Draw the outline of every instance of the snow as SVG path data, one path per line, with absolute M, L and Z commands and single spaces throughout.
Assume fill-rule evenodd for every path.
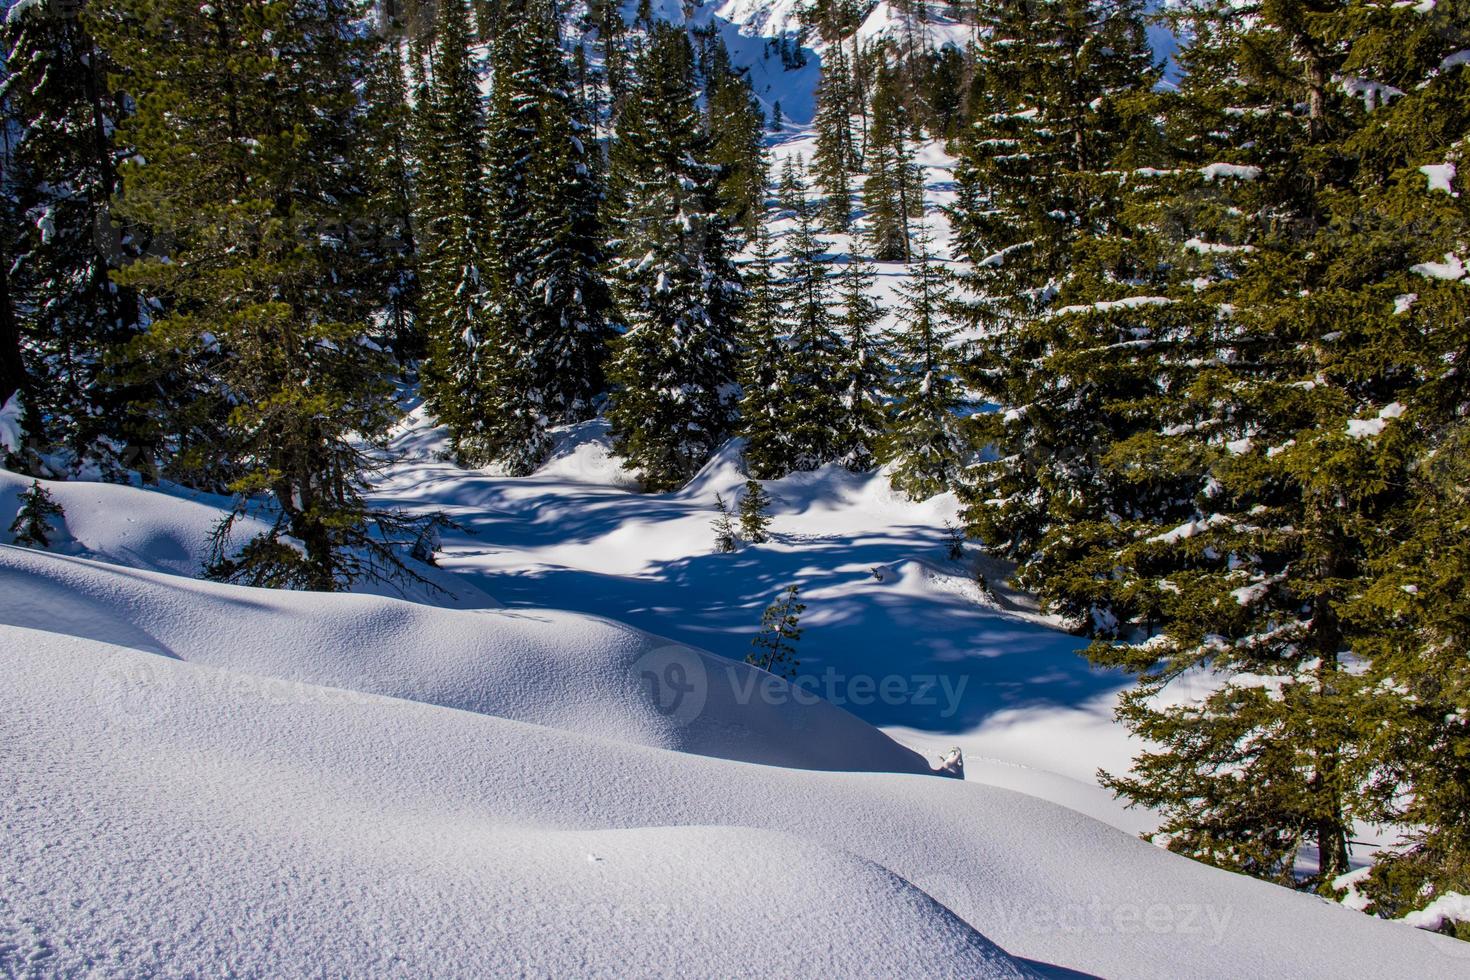
M 1411 272 L 1430 278 L 1451 281 L 1458 281 L 1464 277 L 1465 271 L 1463 261 L 1457 254 L 1445 253 L 1443 262 L 1428 262 L 1417 264 L 1411 267 Z
M 1452 196 L 1459 196 L 1452 188 L 1452 182 L 1456 175 L 1456 166 L 1452 163 L 1442 163 L 1444 164 L 1420 166 L 1419 171 L 1427 177 L 1429 192 L 1441 191 Z
M 1255 166 L 1230 164 L 1222 162 L 1215 162 L 1200 169 L 1200 173 L 1206 181 L 1213 181 L 1219 179 L 1230 178 L 1247 181 L 1253 181 L 1261 177 L 1261 168 Z
M 870 975 L 875 969 L 924 976 L 1017 977 L 1068 971 L 1127 976 L 1326 975 L 1351 969 L 1449 977 L 1458 963 L 1453 942 L 1347 912 L 1315 899 L 1171 856 L 1063 807 L 1001 789 L 918 774 L 807 771 L 718 759 L 489 714 L 313 684 L 273 685 L 236 667 L 205 663 L 72 632 L 127 606 L 140 630 L 166 626 L 200 598 L 153 595 L 163 575 L 114 573 L 39 628 L 0 624 L 0 815 L 8 845 L 0 855 L 7 901 L 0 909 L 0 962 L 8 972 L 199 973 L 228 963 L 232 974 L 351 974 L 785 975 L 792 963 L 840 975 Z M 276 609 L 277 595 L 217 585 L 203 621 L 233 601 L 254 626 L 286 640 L 282 661 L 322 657 L 310 635 L 336 635 L 336 655 L 349 664 L 378 641 L 370 621 L 340 636 L 331 618 L 371 597 L 317 595 Z M 89 578 L 105 571 L 86 561 L 3 549 L 0 561 L 18 574 Z M 539 682 L 507 695 L 526 707 L 543 698 L 584 704 L 586 675 L 565 688 Z M 225 624 L 210 643 L 243 659 L 261 655 L 258 638 Z M 403 635 L 397 645 L 433 648 Z
M 1399 294 L 1395 298 L 1393 311 L 1395 315 L 1402 315 L 1408 313 L 1414 304 L 1418 299 L 1418 293 Z
M 1448 892 L 1433 900 L 1424 908 L 1406 915 L 1400 920 L 1419 929 L 1438 930 L 1447 920 L 1457 922 L 1470 922 L 1470 896 L 1454 892 Z
M 1350 437 L 1359 439 L 1375 437 L 1381 434 L 1389 420 L 1401 417 L 1406 407 L 1400 402 L 1393 402 L 1381 409 L 1375 418 L 1369 419 L 1352 419 L 1347 421 L 1347 433 Z
M 0 449 L 10 453 L 20 452 L 23 440 L 22 422 L 24 411 L 21 400 L 21 392 L 15 391 L 0 408 Z

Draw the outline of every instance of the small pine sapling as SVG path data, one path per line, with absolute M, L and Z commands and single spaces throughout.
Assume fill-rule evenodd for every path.
M 771 500 L 760 483 L 753 479 L 748 479 L 745 484 L 745 492 L 740 501 L 739 512 L 739 522 L 742 535 L 752 544 L 764 543 L 770 539 L 768 528 L 772 520 L 768 512 Z
M 753 652 L 745 658 L 747 663 L 789 680 L 796 677 L 800 662 L 795 659 L 796 645 L 803 631 L 799 626 L 799 619 L 806 606 L 799 599 L 799 585 L 790 585 L 764 610 L 760 632 L 752 641 Z
M 9 529 L 15 544 L 29 547 L 44 548 L 51 546 L 49 536 L 53 530 L 50 524 L 51 519 L 64 517 L 63 509 L 37 481 L 33 481 L 32 486 L 19 494 L 21 507 Z
M 722 496 L 717 494 L 718 513 L 712 524 L 715 534 L 715 545 L 717 553 L 731 553 L 736 550 L 735 527 L 731 512 L 725 503 Z
M 946 543 L 946 552 L 948 560 L 962 560 L 965 556 L 965 548 L 966 536 L 963 527 L 946 520 L 945 525 L 947 538 Z

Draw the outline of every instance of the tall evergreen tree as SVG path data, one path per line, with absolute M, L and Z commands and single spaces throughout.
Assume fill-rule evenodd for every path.
M 340 237 L 321 233 L 339 221 L 355 175 L 349 170 L 357 109 L 346 8 L 332 0 L 287 5 L 232 2 L 201 6 L 176 0 L 120 0 L 98 11 L 92 26 L 128 77 L 137 108 L 118 136 L 139 155 L 125 166 L 119 209 L 125 218 L 170 237 L 170 257 L 141 259 L 118 274 L 121 282 L 163 297 L 168 309 L 133 346 L 140 355 L 170 358 L 182 353 L 207 371 L 210 385 L 199 393 L 203 411 L 226 413 L 225 452 L 236 462 L 239 509 L 221 525 L 215 575 L 232 580 L 326 590 L 397 564 L 390 545 L 369 531 L 374 516 L 363 501 L 371 444 L 381 442 L 397 413 L 380 354 L 363 342 L 367 324 L 337 320 L 344 286 L 333 271 L 345 248 Z M 228 554 L 228 532 L 249 497 L 268 493 L 278 517 L 269 531 L 246 544 L 238 557 Z
M 420 165 L 417 226 L 423 258 L 419 266 L 422 285 L 420 317 L 427 337 L 428 356 L 423 369 L 424 390 L 431 408 L 447 427 L 456 457 L 465 464 L 483 465 L 495 456 L 495 437 L 489 426 L 497 420 L 490 410 L 494 341 L 487 311 L 487 194 L 485 186 L 485 121 L 477 74 L 470 60 L 470 15 L 465 0 L 442 0 L 437 6 L 436 26 L 427 55 L 429 76 L 420 87 L 415 104 L 415 127 Z
M 747 79 L 727 67 L 720 67 L 709 80 L 707 87 L 707 125 L 711 139 L 710 160 L 721 168 L 718 186 L 721 216 L 748 240 L 754 237 L 765 208 L 767 173 L 763 142 L 764 118 Z M 724 51 L 723 44 L 716 40 L 720 51 Z
M 860 472 L 875 468 L 886 423 L 885 406 L 888 393 L 890 346 L 881 331 L 882 310 L 871 294 L 877 277 L 872 266 L 856 258 L 850 258 L 838 275 L 838 293 L 843 308 L 840 321 L 845 347 L 845 389 L 843 399 L 845 413 L 843 462 L 849 469 Z
M 826 244 L 815 235 L 813 208 L 803 203 L 798 212 L 796 227 L 789 233 L 785 247 L 791 259 L 783 290 L 788 334 L 782 351 L 783 365 L 778 392 L 778 411 L 784 446 L 773 467 L 781 474 L 795 470 L 808 470 L 844 458 L 847 415 L 844 405 L 846 375 L 843 345 L 834 323 L 831 276 L 824 254 Z
M 717 168 L 707 162 L 708 149 L 695 99 L 692 52 L 684 32 L 661 24 L 638 62 L 638 85 L 620 117 L 612 162 L 618 257 L 613 273 L 618 309 L 626 329 L 617 344 L 610 372 L 614 386 L 609 414 L 616 445 L 649 490 L 673 489 L 691 477 L 735 429 L 737 401 L 735 337 L 742 292 L 715 192 Z
M 782 392 L 786 366 L 780 327 L 786 316 L 784 284 L 776 271 L 774 248 L 767 225 L 762 221 L 754 239 L 750 260 L 744 268 L 746 298 L 739 341 L 739 361 L 738 378 L 741 388 L 739 433 L 746 441 L 745 460 L 752 473 L 763 476 L 780 475 L 782 461 L 788 452 L 786 434 L 782 421 Z
M 869 226 L 868 233 L 874 259 L 881 261 L 911 261 L 910 220 L 922 215 L 923 191 L 921 172 L 915 163 L 908 138 L 910 125 L 901 95 L 897 70 L 885 66 L 879 70 L 873 102 L 872 123 L 866 160 L 868 173 L 864 183 L 863 192 Z
M 488 382 L 488 449 L 515 474 L 533 471 L 549 448 L 548 424 L 586 419 L 603 387 L 603 359 L 609 335 L 606 319 L 609 295 L 601 276 L 599 213 L 602 190 L 586 124 L 574 95 L 568 59 L 558 43 L 559 28 L 548 5 L 539 0 L 516 0 L 505 8 L 510 17 L 496 44 L 493 65 L 493 95 L 489 117 L 490 281 L 490 322 L 495 344 L 483 355 Z
M 825 226 L 830 232 L 844 232 L 850 227 L 852 207 L 852 175 L 860 166 L 852 130 L 853 84 L 847 57 L 841 37 L 834 34 L 828 38 L 829 45 L 823 60 L 821 77 L 817 89 L 816 146 L 812 162 L 812 172 L 817 185 L 822 191 L 821 215 Z
M 105 369 L 106 356 L 144 328 L 147 316 L 136 292 L 113 283 L 109 272 L 138 253 L 137 238 L 111 218 L 110 199 L 119 187 L 117 160 L 128 153 L 113 137 L 113 130 L 127 115 L 127 100 L 111 84 L 119 69 L 74 9 L 44 2 L 12 7 L 0 28 L 7 77 L 4 94 L 7 127 L 5 259 L 7 358 L 21 348 L 21 363 L 9 365 L 14 386 L 23 388 L 30 451 L 20 463 L 43 470 L 38 449 L 59 465 L 80 465 L 86 459 L 112 470 L 124 457 L 146 468 L 129 448 L 151 454 L 150 437 L 128 406 L 138 394 Z
M 929 252 L 927 234 L 919 234 L 918 257 L 901 292 L 898 330 L 893 338 L 894 364 L 893 399 L 888 408 L 888 425 L 879 449 L 879 459 L 891 468 L 890 483 L 913 499 L 924 499 L 952 488 L 966 461 L 966 446 L 960 430 L 958 412 L 965 399 L 956 374 L 960 355 L 956 339 L 958 331 L 950 317 L 948 277 Z

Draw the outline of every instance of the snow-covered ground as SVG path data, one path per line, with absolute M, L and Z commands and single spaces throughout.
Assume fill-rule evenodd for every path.
M 68 514 L 56 554 L 0 545 L 0 973 L 17 976 L 194 974 L 547 975 L 1295 976 L 1463 974 L 1470 947 L 1176 857 L 1066 807 L 1004 789 L 927 774 L 926 762 L 843 709 L 809 699 L 755 670 L 569 607 L 637 600 L 627 618 L 738 647 L 733 624 L 758 610 L 764 581 L 813 576 L 809 657 L 844 662 L 826 633 L 844 630 L 851 661 L 899 674 L 931 669 L 997 629 L 969 674 L 982 685 L 987 662 L 1002 680 L 1028 658 L 1006 644 L 1046 627 L 947 586 L 929 518 L 945 504 L 901 505 L 860 479 L 826 504 L 783 482 L 777 542 L 705 565 L 705 496 L 734 475 L 724 459 L 687 492 L 650 499 L 617 489 L 596 441 L 587 438 L 539 476 L 515 483 L 422 461 L 403 465 L 389 494 L 461 501 L 479 536 L 450 541 L 444 574 L 469 579 L 448 607 L 371 595 L 284 593 L 205 583 L 179 575 L 206 545 L 209 498 L 81 482 L 48 485 Z M 0 473 L 0 522 L 8 522 L 24 479 Z M 502 587 L 506 606 L 466 601 L 480 586 Z M 564 563 L 600 554 L 607 569 L 593 573 Z M 885 584 L 858 567 L 870 558 L 893 575 Z M 530 601 L 551 588 L 561 612 Z M 870 528 L 839 538 L 862 512 Z M 790 530 L 800 515 L 811 515 L 811 532 Z

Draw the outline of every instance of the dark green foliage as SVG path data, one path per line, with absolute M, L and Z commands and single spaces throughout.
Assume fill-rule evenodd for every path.
M 417 221 L 421 284 L 420 317 L 427 340 L 428 355 L 423 368 L 423 391 L 440 422 L 447 426 L 455 456 L 466 465 L 483 465 L 495 457 L 497 437 L 490 424 L 505 422 L 491 411 L 490 400 L 495 342 L 487 310 L 489 279 L 487 244 L 488 199 L 485 184 L 485 115 L 478 92 L 478 79 L 468 57 L 471 31 L 466 0 L 441 0 L 427 59 L 428 79 L 417 86 L 415 102 L 415 133 L 420 166 Z
M 957 332 L 949 312 L 949 287 L 947 275 L 929 253 L 926 237 L 921 234 L 917 261 L 911 268 L 910 279 L 902 286 L 898 328 L 893 339 L 893 399 L 888 407 L 888 424 L 879 448 L 879 461 L 891 466 L 890 483 L 913 499 L 923 499 L 948 490 L 957 479 L 968 455 L 957 415 L 965 400 L 957 378 L 959 355 L 956 338 Z
M 649 490 L 673 489 L 685 483 L 734 430 L 736 422 L 736 338 L 742 293 L 715 190 L 718 169 L 707 162 L 708 145 L 695 103 L 692 55 L 686 34 L 665 25 L 656 28 L 638 64 L 639 85 L 619 118 L 610 183 L 619 254 L 613 272 L 618 309 L 627 332 L 618 341 L 609 375 L 614 385 L 609 413 L 617 448 Z
M 184 431 L 199 418 L 219 420 L 218 443 L 210 448 L 231 462 L 238 510 L 220 529 L 221 545 L 250 497 L 269 493 L 277 518 L 261 540 L 214 568 L 231 579 L 275 580 L 326 591 L 394 564 L 391 548 L 369 530 L 375 516 L 362 500 L 374 452 L 398 415 L 382 354 L 364 341 L 367 324 L 337 319 L 355 307 L 337 269 L 353 262 L 343 236 L 326 234 L 360 186 L 342 161 L 351 159 L 357 127 L 353 48 L 345 8 L 330 0 L 289 5 L 224 4 L 201 6 L 181 0 L 118 0 L 100 12 L 94 26 L 115 61 L 128 73 L 137 108 L 118 135 L 140 155 L 126 165 L 118 209 L 124 218 L 170 240 L 170 257 L 141 259 L 117 274 L 121 283 L 163 298 L 166 311 L 132 345 L 132 356 L 142 361 L 185 364 L 191 384 L 155 408 L 171 431 Z
M 34 548 L 45 548 L 50 546 L 50 535 L 55 532 L 50 521 L 64 518 L 63 508 L 38 481 L 33 481 L 31 487 L 19 493 L 21 506 L 9 529 L 14 544 Z
M 710 139 L 710 161 L 721 168 L 717 191 L 720 202 L 720 214 L 732 228 L 739 229 L 745 239 L 753 238 L 765 209 L 767 170 L 763 146 L 764 118 L 747 79 L 725 67 L 709 78 L 707 86 L 707 116 Z M 719 51 L 724 52 L 723 44 L 717 41 Z
M 518 0 L 506 6 L 507 22 L 494 47 L 493 91 L 488 122 L 489 271 L 488 316 L 493 343 L 481 355 L 488 405 L 487 451 L 514 475 L 533 471 L 549 449 L 548 425 L 590 418 L 595 397 L 603 390 L 603 362 L 610 333 L 606 317 L 611 298 L 601 275 L 601 185 L 595 152 L 590 149 L 591 127 L 575 97 L 569 62 L 559 44 L 559 29 L 548 6 L 539 0 Z
M 872 120 L 866 157 L 867 176 L 863 186 L 863 195 L 868 221 L 868 235 L 874 259 L 880 261 L 911 261 L 910 220 L 922 215 L 923 191 L 921 172 L 914 162 L 909 137 L 910 126 L 897 71 L 886 66 L 879 70 L 873 103 Z
M 739 507 L 741 533 L 747 541 L 753 544 L 763 543 L 769 540 L 768 528 L 772 520 L 768 512 L 772 500 L 759 482 L 749 478 L 745 483 Z
M 109 200 L 120 184 L 116 161 L 127 154 L 125 142 L 111 140 L 112 128 L 126 117 L 129 103 L 113 86 L 118 66 L 98 44 L 90 25 L 77 16 L 79 8 L 39 3 L 10 10 L 0 26 L 0 50 L 4 50 L 4 115 L 6 128 L 0 182 L 4 223 L 0 227 L 0 259 L 4 264 L 3 324 L 6 398 L 17 388 L 25 389 L 27 447 L 14 461 L 38 472 L 50 470 L 37 454 L 43 452 L 63 467 L 94 463 L 111 472 L 120 465 L 148 469 L 155 451 L 148 426 L 130 410 L 137 392 L 106 369 L 109 355 L 144 328 L 147 316 L 136 292 L 112 282 L 109 272 L 137 255 L 145 239 L 112 218 Z
M 744 268 L 746 299 L 742 320 L 738 377 L 742 392 L 738 433 L 746 440 L 745 459 L 752 472 L 762 475 L 775 474 L 786 443 L 782 421 L 782 389 L 786 368 L 783 341 L 778 332 L 785 317 L 783 282 L 777 278 L 772 242 L 767 227 L 762 223 L 753 242 L 751 259 Z
M 880 329 L 883 312 L 871 295 L 876 277 L 873 266 L 851 257 L 838 274 L 837 292 L 842 306 L 840 325 L 844 346 L 844 370 L 846 381 L 843 397 L 844 416 L 842 438 L 844 466 L 860 473 L 874 468 L 886 424 L 885 407 L 889 392 L 891 351 L 889 342 Z
M 799 586 L 791 585 L 766 608 L 762 615 L 761 631 L 752 641 L 753 652 L 746 657 L 746 662 L 770 673 L 789 679 L 795 679 L 800 662 L 795 658 L 796 646 L 803 632 L 799 625 L 799 620 L 806 607 L 799 599 Z
M 736 550 L 735 527 L 734 521 L 731 513 L 724 501 L 722 495 L 716 494 L 717 509 L 717 517 L 711 522 L 715 537 L 715 549 L 717 553 L 732 553 Z

